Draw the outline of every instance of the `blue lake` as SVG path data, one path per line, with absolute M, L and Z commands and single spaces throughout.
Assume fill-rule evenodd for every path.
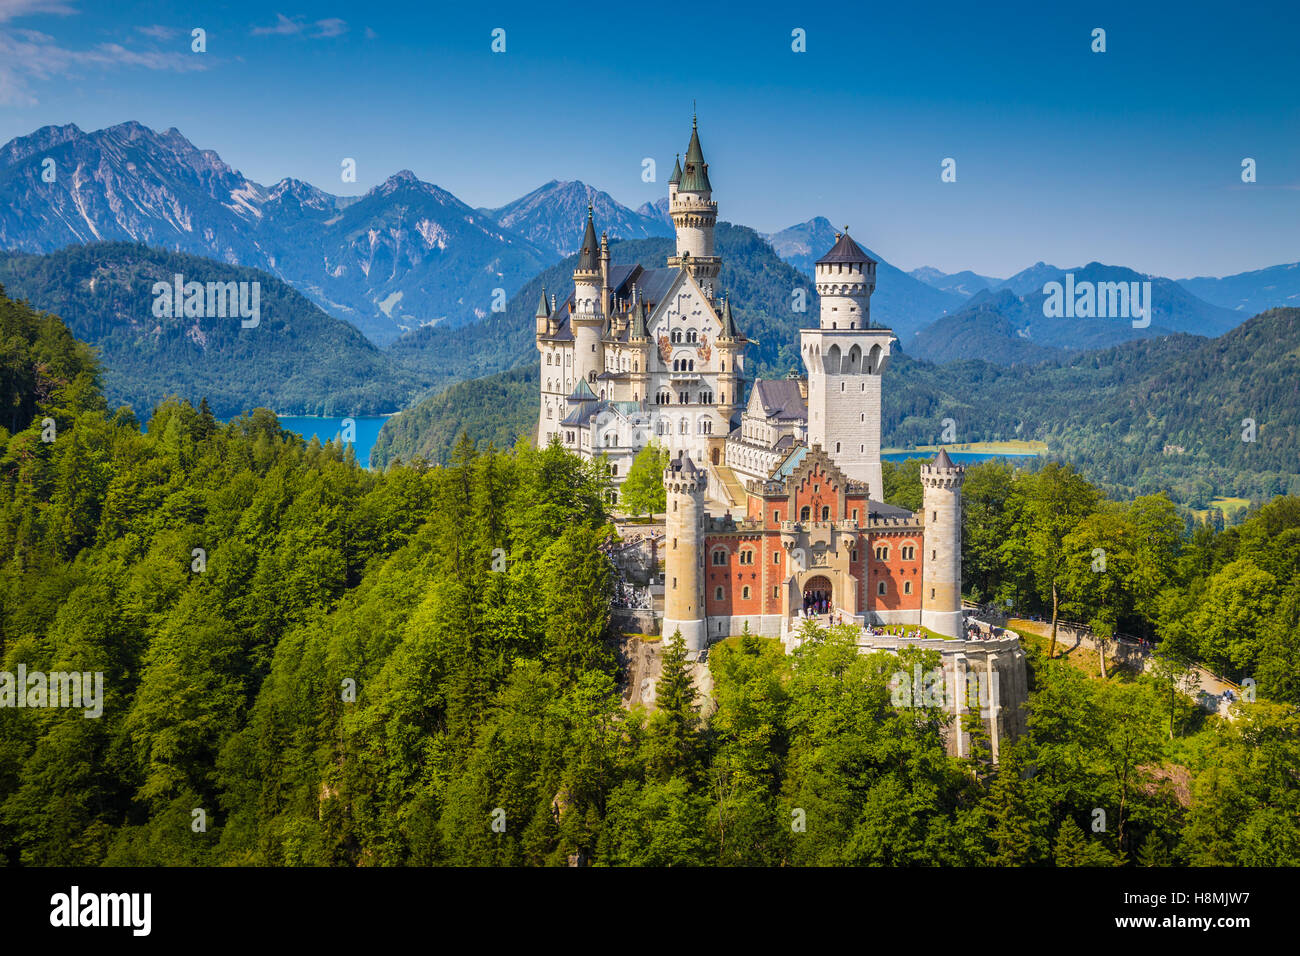
M 309 442 L 314 435 L 322 444 L 339 438 L 343 428 L 344 417 L 283 416 L 278 419 L 282 428 L 300 435 Z M 365 417 L 355 416 L 351 418 L 355 425 L 355 455 L 361 464 L 368 467 L 371 452 L 380 431 L 388 416 Z

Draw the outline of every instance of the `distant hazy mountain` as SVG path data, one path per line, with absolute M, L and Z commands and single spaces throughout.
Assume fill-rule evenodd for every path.
M 1274 307 L 1294 307 L 1300 305 L 1300 262 L 1231 275 L 1223 278 L 1202 277 L 1179 280 L 1180 285 L 1203 300 L 1248 316 Z
M 1038 361 L 1073 350 L 1104 348 L 1134 339 L 1180 332 L 1216 337 L 1240 323 L 1233 313 L 1198 299 L 1173 280 L 1142 275 L 1130 269 L 1094 263 L 1070 271 L 1077 283 L 1151 281 L 1152 315 L 1149 327 L 1134 329 L 1131 318 L 1087 318 L 1047 317 L 1044 313 L 1043 283 L 1022 296 L 1007 288 L 982 291 L 957 312 L 941 318 L 901 343 L 908 353 L 936 364 L 978 357 L 999 366 Z M 1048 274 L 1036 266 L 1044 282 L 1062 280 L 1064 273 Z
M 949 274 L 932 267 L 925 266 L 910 271 L 909 275 L 937 289 L 968 297 L 1000 284 L 1004 281 L 998 278 L 980 275 L 969 270 Z
M 77 338 L 98 347 L 104 368 L 104 390 L 111 405 L 128 404 L 144 419 L 155 404 L 172 393 L 197 404 L 205 397 L 218 417 L 230 417 L 262 405 L 285 414 L 359 415 L 393 412 L 412 400 L 425 384 L 416 374 L 398 368 L 351 324 L 327 315 L 291 286 L 262 271 L 131 243 L 96 243 L 70 246 L 51 254 L 0 253 L 0 284 L 11 298 L 28 300 L 33 306 L 61 317 Z M 168 317 L 155 315 L 153 285 L 159 281 L 171 283 L 177 273 L 187 282 L 259 282 L 259 324 L 243 329 L 240 317 Z
M 887 262 L 878 254 L 864 246 L 863 250 L 878 261 L 876 290 L 871 299 L 871 320 L 892 329 L 905 341 L 930 322 L 963 304 L 968 296 L 939 289 L 917 279 Z M 809 277 L 813 276 L 815 262 L 835 244 L 837 230 L 826 217 L 816 217 L 773 234 L 763 234 L 779 257 Z
M 669 198 L 665 196 L 652 203 L 644 203 L 635 211 L 641 216 L 662 221 L 670 230 L 674 229 L 672 221 L 668 211 L 670 203 Z
M 598 231 L 608 232 L 610 239 L 633 239 L 675 235 L 671 224 L 657 213 L 646 215 L 623 206 L 607 194 L 581 182 L 554 180 L 499 209 L 481 210 L 501 226 L 562 257 L 577 252 L 591 202 Z
M 247 179 L 209 150 L 199 150 L 174 128 L 160 133 L 130 122 L 88 133 L 74 126 L 46 127 L 0 147 L 0 247 L 23 252 L 49 252 L 72 243 L 127 240 L 267 270 L 296 286 L 322 307 L 353 322 L 375 341 L 386 342 L 423 323 L 472 321 L 490 311 L 496 288 L 509 295 L 556 256 L 515 235 L 435 186 L 421 182 L 405 170 L 358 199 L 341 199 L 291 178 L 269 188 Z
M 1000 289 L 1008 289 L 1017 295 L 1024 295 L 1036 290 L 1040 291 L 1045 283 L 1057 279 L 1065 271 L 1055 266 L 1039 261 L 1033 265 L 1000 282 L 994 287 Z

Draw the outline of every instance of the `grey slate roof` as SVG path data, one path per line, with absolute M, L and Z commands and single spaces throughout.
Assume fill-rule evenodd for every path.
M 807 419 L 807 404 L 800 390 L 799 379 L 777 379 L 759 380 L 755 382 L 755 388 L 764 412 L 768 417 L 786 421 Z
M 954 467 L 952 462 L 945 449 L 941 448 L 932 463 L 934 467 L 941 469 L 950 469 Z
M 846 232 L 837 235 L 837 241 L 827 253 L 817 260 L 817 264 L 854 263 L 875 263 L 876 261 L 866 254 Z

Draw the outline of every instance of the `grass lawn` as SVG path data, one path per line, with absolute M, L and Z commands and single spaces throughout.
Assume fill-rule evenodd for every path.
M 1216 509 L 1224 513 L 1225 517 L 1232 511 L 1239 508 L 1248 508 L 1251 503 L 1250 499 L 1235 497 L 1218 497 L 1210 500 L 1208 509 L 1197 510 L 1193 509 L 1193 513 L 1201 520 L 1207 519 L 1212 511 Z

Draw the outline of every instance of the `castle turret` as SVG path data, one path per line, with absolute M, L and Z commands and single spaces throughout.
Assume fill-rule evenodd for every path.
M 630 310 L 629 321 L 628 348 L 633 354 L 633 366 L 630 378 L 633 391 L 633 399 L 637 401 L 649 401 L 650 369 L 652 350 L 651 340 L 648 331 L 649 314 L 644 299 L 637 289 L 633 287 L 633 299 Z
M 815 263 L 815 281 L 820 303 L 819 327 L 801 330 L 801 353 L 808 372 L 808 442 L 822 447 L 849 478 L 867 483 L 872 500 L 883 500 L 883 482 L 880 458 L 881 377 L 889 355 L 893 333 L 890 329 L 870 328 L 869 301 L 875 286 L 877 264 L 844 231 L 836 235 L 836 245 Z
M 675 198 L 682 178 L 682 172 L 680 160 L 680 154 L 676 154 L 675 165 L 669 181 L 669 196 L 670 202 Z
M 961 489 L 964 478 L 964 468 L 953 463 L 942 448 L 933 461 L 920 467 L 920 475 L 923 486 L 924 551 L 922 573 L 922 625 L 935 633 L 951 637 L 962 636 L 961 561 Z
M 714 232 L 717 216 L 717 203 L 712 200 L 707 164 L 704 159 L 698 133 L 697 121 L 693 117 L 693 128 L 679 182 L 675 184 L 670 180 L 670 203 L 669 212 L 676 229 L 676 255 L 668 260 L 668 265 L 687 269 L 706 290 L 711 290 L 720 270 L 720 258 L 714 254 Z
M 588 216 L 577 265 L 573 274 L 575 288 L 573 310 L 570 319 L 574 343 L 573 349 L 574 379 L 594 384 L 598 374 L 604 370 L 602 330 L 605 320 L 603 301 L 603 286 L 601 252 L 596 236 L 590 202 Z
M 536 333 L 539 338 L 548 334 L 550 326 L 551 307 L 545 291 L 545 286 L 543 285 L 541 292 L 540 300 L 535 313 L 536 325 Z
M 718 394 L 718 410 L 728 421 L 728 432 L 739 423 L 739 417 L 742 411 L 741 392 L 743 385 L 742 357 L 749 341 L 737 328 L 728 297 L 724 298 L 721 316 L 721 329 L 716 344 L 719 353 Z
M 708 481 L 706 472 L 696 466 L 688 454 L 680 454 L 664 471 L 667 513 L 665 527 L 665 586 L 663 634 L 666 641 L 679 629 L 688 651 L 701 651 L 708 643 L 704 605 L 703 530 L 705 517 L 704 504 Z

